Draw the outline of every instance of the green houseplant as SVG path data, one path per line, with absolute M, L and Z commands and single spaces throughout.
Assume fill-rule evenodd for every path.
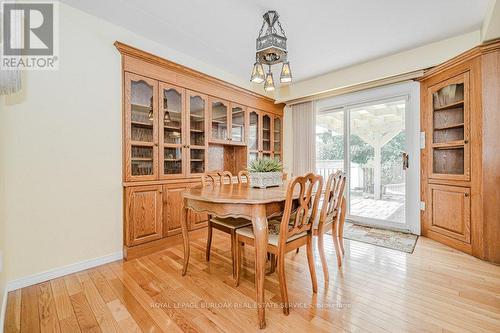
M 251 161 L 248 168 L 250 175 L 250 182 L 253 187 L 264 188 L 276 186 L 280 186 L 282 183 L 282 172 L 283 168 L 282 163 L 279 159 L 262 158 Z

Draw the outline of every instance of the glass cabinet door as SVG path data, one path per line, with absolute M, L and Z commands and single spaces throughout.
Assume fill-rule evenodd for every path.
M 187 147 L 189 152 L 189 174 L 200 174 L 205 172 L 206 160 L 206 123 L 207 109 L 208 105 L 206 96 L 195 92 L 187 91 L 187 104 L 189 123 L 189 142 Z
M 470 145 L 469 141 L 473 139 L 469 137 L 469 113 L 468 88 L 469 74 L 465 73 L 430 88 L 430 99 L 431 105 L 430 120 L 432 132 L 430 136 L 432 152 L 430 154 L 430 178 L 435 178 L 461 180 L 470 180 L 470 169 Z
M 162 178 L 175 178 L 184 175 L 183 160 L 183 148 L 185 140 L 183 131 L 184 121 L 184 89 L 163 83 L 160 83 L 160 111 L 159 115 L 160 133 L 160 159 L 163 161 L 160 165 Z
M 249 163 L 254 160 L 255 160 L 259 157 L 259 153 L 260 147 L 259 148 L 260 128 L 260 118 L 258 113 L 254 110 L 250 110 L 249 115 L 249 122 L 248 145 L 248 149 L 249 153 L 248 160 Z
M 157 130 L 158 109 L 157 100 L 158 88 L 156 81 L 126 72 L 125 80 L 126 84 L 125 92 L 126 96 L 125 114 L 126 130 L 126 170 L 125 175 L 126 181 L 137 180 L 149 180 L 156 179 L 157 175 L 157 163 L 156 163 L 158 148 Z
M 243 143 L 245 139 L 245 108 L 242 106 L 234 104 L 231 104 L 231 125 L 232 129 L 231 134 L 231 140 L 239 143 Z
M 271 124 L 271 117 L 267 114 L 263 114 L 262 117 L 262 149 L 263 157 L 270 157 L 271 153 L 271 129 L 272 131 Z
M 228 102 L 221 100 L 211 99 L 210 107 L 211 121 L 211 137 L 213 141 L 227 141 L 229 137 L 228 128 L 229 121 L 228 118 Z
M 275 117 L 273 123 L 273 146 L 274 158 L 276 158 L 280 160 L 282 160 L 281 156 L 282 148 L 282 144 L 281 140 L 282 136 L 282 121 L 280 117 Z

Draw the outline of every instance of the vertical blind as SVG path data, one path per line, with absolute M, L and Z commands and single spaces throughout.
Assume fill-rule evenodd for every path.
M 292 175 L 295 176 L 302 175 L 308 172 L 315 172 L 315 154 L 316 150 L 315 143 L 315 134 L 316 118 L 313 101 L 292 105 L 293 141 L 293 154 Z

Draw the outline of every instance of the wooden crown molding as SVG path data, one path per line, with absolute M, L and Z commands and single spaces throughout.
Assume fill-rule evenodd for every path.
M 419 81 L 424 81 L 429 78 L 450 68 L 475 58 L 481 55 L 496 51 L 500 49 L 500 39 L 496 39 L 473 48 L 467 51 L 452 58 L 444 63 L 427 70 L 423 76 L 417 80 Z
M 276 100 L 244 88 L 236 86 L 232 84 L 222 80 L 195 70 L 176 63 L 139 49 L 121 42 L 115 41 L 114 45 L 118 50 L 122 56 L 125 55 L 140 59 L 147 62 L 187 75 L 206 82 L 210 84 L 218 85 L 231 90 L 249 95 L 265 100 L 270 103 L 276 104 Z

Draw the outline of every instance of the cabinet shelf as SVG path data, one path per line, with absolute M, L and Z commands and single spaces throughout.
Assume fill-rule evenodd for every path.
M 459 128 L 464 127 L 464 123 L 460 123 L 456 124 L 448 125 L 445 126 L 435 127 L 434 130 L 444 130 L 448 129 Z
M 148 161 L 153 161 L 153 158 L 147 158 L 137 157 L 133 157 L 131 158 L 132 162 Z
M 189 161 L 194 162 L 204 162 L 204 159 L 192 159 Z
M 457 140 L 459 141 L 455 141 L 440 143 L 434 143 L 432 146 L 432 148 L 437 149 L 458 149 L 463 148 L 465 144 L 464 140 Z
M 136 121 L 131 121 L 131 124 L 134 125 L 144 127 L 153 127 L 153 124 L 151 123 L 147 123 Z
M 164 129 L 176 130 L 180 131 L 181 129 L 180 127 L 170 126 L 164 126 L 163 125 Z
M 179 158 L 180 159 L 164 159 L 164 161 L 171 162 L 179 162 L 183 160 Z
M 450 109 L 456 108 L 464 104 L 464 100 L 461 100 L 456 102 L 448 104 L 447 105 L 436 108 L 434 108 L 434 111 L 438 111 Z
M 196 133 L 203 133 L 206 131 L 202 130 L 194 129 L 190 129 L 191 132 Z

